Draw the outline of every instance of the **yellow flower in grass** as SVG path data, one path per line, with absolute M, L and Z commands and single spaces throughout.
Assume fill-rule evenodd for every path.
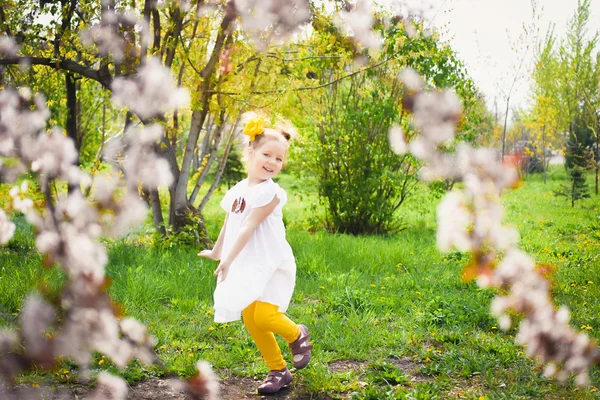
M 259 116 L 255 116 L 246 124 L 242 132 L 249 137 L 251 142 L 255 140 L 256 136 L 260 135 L 260 134 L 264 133 L 265 125 L 265 121 L 263 117 Z

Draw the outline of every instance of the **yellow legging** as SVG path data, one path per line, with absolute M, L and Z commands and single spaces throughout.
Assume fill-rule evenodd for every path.
M 286 363 L 283 358 L 282 354 L 274 335 L 276 333 L 281 336 L 289 343 L 294 341 L 300 336 L 300 328 L 284 314 L 278 311 L 278 306 L 269 303 L 256 301 L 242 311 L 243 321 L 250 334 L 258 348 L 269 370 L 280 370 L 286 367 Z

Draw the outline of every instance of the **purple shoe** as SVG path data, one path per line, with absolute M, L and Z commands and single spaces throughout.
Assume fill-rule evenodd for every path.
M 271 394 L 279 392 L 283 388 L 287 386 L 292 382 L 293 378 L 290 372 L 286 366 L 283 370 L 273 370 L 268 373 L 267 377 L 263 383 L 258 387 L 258 394 Z
M 310 336 L 308 329 L 305 325 L 299 324 L 298 326 L 300 329 L 300 336 L 293 342 L 289 344 L 293 358 L 293 366 L 297 369 L 302 369 L 306 367 L 310 361 L 311 353 L 313 346 L 309 344 L 309 340 Z

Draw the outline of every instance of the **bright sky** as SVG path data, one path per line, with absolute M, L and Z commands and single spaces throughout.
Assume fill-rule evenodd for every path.
M 511 50 L 510 42 L 516 42 L 522 30 L 523 24 L 528 25 L 533 21 L 530 0 L 423 0 L 424 4 L 432 6 L 427 15 L 434 25 L 447 32 L 444 36 L 466 65 L 471 76 L 486 96 L 490 109 L 493 109 L 494 97 L 498 95 L 499 114 L 504 114 L 505 104 L 496 85 L 502 84 L 509 87 L 515 74 L 510 65 L 516 65 L 522 54 Z M 566 37 L 567 26 L 577 7 L 577 0 L 538 0 L 538 9 L 541 16 L 539 23 L 539 34 L 543 39 L 550 24 L 555 23 L 555 35 L 559 40 Z M 523 79 L 513 90 L 511 97 L 511 107 L 524 106 L 527 99 L 527 79 Z M 591 0 L 590 8 L 591 14 L 588 26 L 590 35 L 600 29 L 600 0 Z M 532 48 L 526 58 L 525 68 L 531 68 Z

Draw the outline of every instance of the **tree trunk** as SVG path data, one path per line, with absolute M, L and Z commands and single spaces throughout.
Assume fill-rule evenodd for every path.
M 546 167 L 546 161 L 545 142 L 545 124 L 543 128 L 542 142 L 543 160 L 543 168 L 544 184 L 548 183 L 547 182 Z
M 211 186 L 199 205 L 198 210 L 202 211 L 206 204 L 208 200 L 216 188 L 219 182 L 224 171 L 227 160 L 233 141 L 239 120 L 239 116 L 236 123 L 231 132 L 226 145 L 223 157 L 222 158 L 217 173 L 213 182 Z
M 599 158 L 600 154 L 600 148 L 598 147 L 600 143 L 600 138 L 597 136 L 600 135 L 600 118 L 597 125 L 596 126 L 596 154 L 594 154 L 594 155 L 596 159 L 596 196 L 598 196 L 598 169 L 600 166 L 600 162 Z
M 66 74 L 65 78 L 66 84 L 67 116 L 65 125 L 68 137 L 72 139 L 78 152 L 80 151 L 81 141 L 78 133 L 77 114 L 77 89 L 75 76 L 72 74 Z
M 201 129 L 210 110 L 210 101 L 213 95 L 213 91 L 215 83 L 211 78 L 215 73 L 217 64 L 222 51 L 226 44 L 232 40 L 231 32 L 229 32 L 229 26 L 236 16 L 235 9 L 232 2 L 228 2 L 226 8 L 225 14 L 210 57 L 200 74 L 203 80 L 198 90 L 202 93 L 201 100 L 201 108 L 193 111 L 189 135 L 186 145 L 180 173 L 174 186 L 175 190 L 171 198 L 171 214 L 173 218 L 171 221 L 173 229 L 177 231 L 187 224 L 190 206 L 187 194 L 187 184 L 189 180 L 193 155 L 196 149 Z
M 185 225 L 187 219 L 186 216 L 188 211 L 189 205 L 187 194 L 187 184 L 189 179 L 192 155 L 196 148 L 200 132 L 207 115 L 207 110 L 204 109 L 200 110 L 194 110 L 192 114 L 191 125 L 183 161 L 181 171 L 176 184 L 174 184 L 174 191 L 172 192 L 170 212 L 170 223 L 176 231 Z M 204 105 L 208 108 L 208 103 Z
M 211 167 L 213 162 L 216 158 L 217 153 L 222 137 L 222 133 L 225 127 L 225 113 L 222 109 L 219 123 L 215 130 L 214 138 L 212 141 L 212 150 L 200 175 L 190 197 L 190 204 L 193 204 L 195 200 L 200 188 L 204 181 Z M 230 138 L 234 137 L 239 119 L 239 116 L 230 132 Z M 227 145 L 223 155 L 223 159 L 227 160 L 229 153 L 230 145 Z M 214 180 L 218 184 L 221 176 L 218 173 Z M 201 154 L 202 158 L 202 162 L 204 162 L 204 158 L 209 154 Z
M 65 74 L 67 105 L 67 114 L 65 126 L 66 126 L 67 136 L 73 140 L 78 155 L 74 164 L 79 167 L 80 161 L 79 153 L 81 144 L 77 130 L 78 125 L 77 122 L 77 89 L 75 77 L 73 74 Z M 68 185 L 68 192 L 71 193 L 75 191 L 81 190 L 81 188 L 74 186 L 69 182 Z
M 503 132 L 502 137 L 502 153 L 501 157 L 502 161 L 504 160 L 505 152 L 505 144 L 506 128 L 508 112 L 509 108 L 510 96 L 508 96 L 506 102 L 506 110 L 504 124 Z
M 167 232 L 166 231 L 160 203 L 160 199 L 159 194 L 157 189 L 150 190 L 150 201 L 153 215 L 153 219 L 156 231 L 163 235 Z

